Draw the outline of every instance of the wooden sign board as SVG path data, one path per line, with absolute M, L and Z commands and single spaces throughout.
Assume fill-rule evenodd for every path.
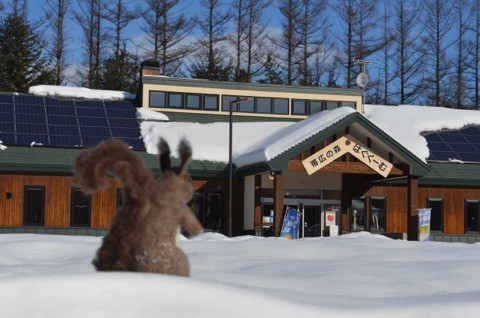
M 302 163 L 306 171 L 310 175 L 319 170 L 348 152 L 382 176 L 386 178 L 393 167 L 393 164 L 382 158 L 366 147 L 353 137 L 349 135 L 347 135 L 338 139 L 324 148 L 302 161 Z

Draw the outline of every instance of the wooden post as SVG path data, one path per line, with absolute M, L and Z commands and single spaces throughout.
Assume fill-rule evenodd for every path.
M 418 177 L 409 175 L 408 178 L 408 200 L 407 223 L 407 232 L 408 240 L 413 241 L 418 240 Z
M 278 172 L 274 172 L 274 223 L 275 235 L 276 237 L 280 236 L 281 230 L 284 214 L 284 176 L 281 171 L 276 171 Z

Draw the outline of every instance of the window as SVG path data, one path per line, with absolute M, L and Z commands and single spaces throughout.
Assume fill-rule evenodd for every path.
M 71 193 L 71 216 L 70 225 L 77 227 L 86 227 L 90 226 L 91 204 L 91 196 L 84 195 L 80 189 L 76 188 L 72 188 Z
M 166 106 L 166 92 L 154 91 L 150 91 L 149 102 L 149 106 L 152 107 L 156 107 L 165 108 Z
M 443 233 L 443 224 L 444 208 L 443 199 L 439 198 L 428 198 L 427 201 L 427 208 L 431 208 L 431 218 L 430 227 L 431 231 L 442 231 Z
M 117 209 L 121 207 L 123 204 L 123 189 L 119 188 L 117 188 L 116 195 Z
M 311 100 L 310 103 L 310 114 L 314 114 L 322 111 L 323 110 L 323 106 L 324 102 L 322 101 L 315 100 Z
M 191 109 L 201 109 L 201 95 L 199 94 L 187 94 L 186 97 L 186 108 Z
M 25 186 L 24 191 L 24 226 L 44 226 L 45 212 L 45 186 Z
M 237 104 L 239 108 L 236 108 L 241 112 L 253 112 L 255 111 L 254 104 L 254 98 L 242 97 L 238 97 L 241 98 L 248 98 L 248 99 Z M 235 107 L 234 108 L 235 110 Z
M 292 100 L 293 107 L 292 112 L 293 114 L 298 115 L 306 115 L 307 113 L 307 105 L 306 100 Z
M 480 200 L 465 200 L 465 232 L 479 232 L 480 230 Z
M 183 94 L 181 93 L 169 93 L 168 96 L 168 107 L 175 108 L 183 108 Z
M 333 101 L 327 101 L 326 104 L 326 110 L 331 110 L 337 108 L 338 108 L 339 104 L 339 102 Z
M 230 111 L 230 103 L 238 98 L 235 96 L 227 95 L 223 95 L 222 98 L 222 111 Z M 233 106 L 233 111 L 236 111 L 237 109 L 234 104 Z
M 257 112 L 260 113 L 271 113 L 272 111 L 272 100 L 271 98 L 267 98 L 259 97 L 260 98 L 256 98 Z
M 354 102 L 341 102 L 341 106 L 344 107 L 356 108 L 356 103 Z
M 273 98 L 273 113 L 278 114 L 288 114 L 288 99 Z
M 218 110 L 219 104 L 219 96 L 217 95 L 204 95 L 204 109 L 207 110 Z
M 363 197 L 356 197 L 351 200 L 350 211 L 350 231 L 354 232 L 357 231 L 362 231 L 366 230 L 365 215 L 365 198 Z
M 386 197 L 371 197 L 370 202 L 370 231 L 375 232 L 385 232 L 386 226 Z

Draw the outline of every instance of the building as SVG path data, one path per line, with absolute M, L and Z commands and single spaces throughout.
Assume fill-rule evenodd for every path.
M 155 171 L 157 164 L 154 147 L 159 134 L 174 144 L 183 135 L 191 140 L 194 150 L 194 161 L 189 165 L 197 195 L 190 205 L 207 230 L 227 232 L 230 224 L 234 235 L 247 234 L 270 236 L 279 234 L 286 206 L 294 207 L 303 212 L 302 236 L 329 235 L 327 225 L 337 224 L 340 234 L 356 231 L 368 231 L 398 238 L 417 239 L 418 208 L 432 207 L 432 240 L 472 242 L 480 240 L 480 115 L 472 111 L 435 109 L 439 124 L 416 131 L 414 120 L 395 122 L 397 110 L 419 117 L 432 110 L 426 107 L 370 107 L 362 110 L 362 91 L 354 89 L 337 89 L 237 83 L 221 83 L 202 80 L 161 77 L 155 64 L 144 63 L 136 102 L 63 99 L 5 94 L 0 99 L 0 139 L 8 149 L 0 152 L 0 231 L 85 234 L 103 235 L 118 203 L 119 184 L 113 178 L 109 187 L 87 198 L 70 185 L 72 163 L 79 149 L 96 144 L 99 140 L 112 137 L 123 138 Z M 231 106 L 233 111 L 234 172 L 231 216 L 228 210 L 229 197 L 227 142 Z M 163 116 L 154 116 L 148 110 L 159 112 Z M 135 115 L 134 106 L 144 110 Z M 390 116 L 390 123 L 378 116 Z M 238 103 L 239 97 L 249 99 Z M 401 126 L 396 130 L 389 126 Z

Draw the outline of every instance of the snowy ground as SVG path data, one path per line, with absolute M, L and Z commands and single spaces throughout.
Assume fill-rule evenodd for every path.
M 480 310 L 480 244 L 474 244 L 397 241 L 366 233 L 346 235 L 335 238 L 317 238 L 292 241 L 280 238 L 260 238 L 247 236 L 230 239 L 218 234 L 206 233 L 196 238 L 180 242 L 190 259 L 192 274 L 191 279 L 154 274 L 118 273 L 96 273 L 90 263 L 101 238 L 16 234 L 0 236 L 0 317 L 240 317 L 455 317 L 477 317 Z

